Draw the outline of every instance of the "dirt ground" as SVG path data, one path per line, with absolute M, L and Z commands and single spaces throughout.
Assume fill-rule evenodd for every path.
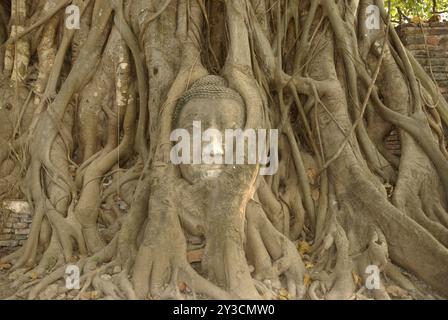
M 64 282 L 61 280 L 49 286 L 39 295 L 38 299 L 43 300 L 71 300 L 75 299 L 84 300 L 100 300 L 103 298 L 95 291 L 90 291 L 80 292 L 80 290 L 72 290 L 67 292 L 64 287 Z M 9 299 L 26 299 L 26 296 L 12 296 L 16 291 L 14 288 L 14 280 L 18 275 L 19 272 L 8 273 L 8 270 L 0 269 L 0 300 Z M 407 274 L 408 278 L 424 293 L 422 299 L 429 300 L 443 300 L 443 298 L 437 294 L 422 282 L 411 275 Z M 407 292 L 407 291 L 397 286 L 393 285 L 388 286 L 386 282 L 385 286 L 387 291 L 393 300 L 412 300 L 412 298 Z M 362 286 L 354 296 L 349 300 L 370 300 L 366 293 L 366 288 Z M 189 292 L 184 294 L 184 299 L 204 299 L 204 297 Z M 282 296 L 282 289 L 278 290 L 278 300 L 287 300 L 287 297 Z

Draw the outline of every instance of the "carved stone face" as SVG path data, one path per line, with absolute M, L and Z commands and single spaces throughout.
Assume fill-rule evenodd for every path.
M 234 129 L 243 128 L 245 121 L 245 111 L 244 106 L 232 99 L 202 99 L 191 99 L 181 110 L 177 123 L 178 128 L 182 128 L 187 130 L 192 138 L 193 136 L 193 122 L 200 121 L 202 133 L 208 129 L 215 129 L 220 132 L 220 136 L 211 134 L 209 142 L 202 142 L 202 149 L 211 147 L 210 154 L 219 155 L 224 159 L 225 144 L 224 143 L 225 129 Z M 201 164 L 180 164 L 181 175 L 188 181 L 193 184 L 206 179 L 216 179 L 220 174 L 226 165 L 224 164 L 204 164 L 202 161 Z M 192 147 L 190 156 L 193 160 L 193 149 Z

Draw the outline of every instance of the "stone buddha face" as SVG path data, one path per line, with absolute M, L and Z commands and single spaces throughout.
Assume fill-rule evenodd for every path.
M 207 90 L 207 85 L 194 87 L 199 94 L 193 93 L 185 104 L 180 108 L 177 118 L 177 128 L 181 128 L 187 130 L 191 138 L 190 159 L 200 159 L 200 161 L 193 161 L 189 164 L 179 164 L 181 173 L 184 179 L 193 184 L 205 180 L 218 178 L 223 169 L 228 165 L 224 164 L 226 146 L 225 145 L 225 130 L 243 128 L 245 123 L 245 110 L 242 100 L 236 99 L 236 92 L 226 95 L 221 89 L 217 96 L 213 96 L 213 90 Z M 215 84 L 215 88 L 221 87 L 225 92 L 230 89 L 223 87 L 221 82 L 219 85 Z M 204 152 L 212 157 L 211 162 L 204 158 Z M 200 148 L 194 145 L 200 143 Z M 221 163 L 215 159 L 222 159 Z M 198 135 L 202 138 L 197 140 Z M 212 82 L 217 80 L 212 78 Z

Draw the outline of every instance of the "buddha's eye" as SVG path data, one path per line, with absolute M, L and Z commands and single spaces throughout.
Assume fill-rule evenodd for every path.
M 4 106 L 6 110 L 11 110 L 12 108 L 12 104 L 10 103 L 6 103 Z

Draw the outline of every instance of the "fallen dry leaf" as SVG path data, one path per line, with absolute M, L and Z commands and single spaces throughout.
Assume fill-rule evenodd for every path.
M 305 286 L 308 287 L 311 283 L 311 278 L 309 274 L 307 272 L 304 276 L 304 277 L 303 281 Z
M 356 272 L 352 271 L 352 275 L 355 283 L 357 286 L 361 286 L 362 284 L 362 279 Z
M 32 271 L 28 274 L 31 279 L 34 280 L 38 278 L 38 276 L 37 272 L 33 271 Z
M 309 180 L 312 185 L 316 184 L 318 176 L 318 171 L 314 168 L 308 168 L 307 171 L 307 175 Z
M 178 285 L 177 285 L 180 292 L 185 292 L 187 287 L 186 283 L 184 282 L 179 282 Z
M 305 262 L 305 267 L 306 269 L 310 269 L 314 267 L 314 264 L 308 261 Z
M 11 264 L 7 263 L 2 263 L 4 264 L 0 264 L 0 270 L 9 270 L 12 266 Z
M 392 296 L 395 297 L 400 298 L 404 298 L 409 296 L 409 293 L 405 290 L 397 286 L 393 285 L 386 287 L 386 292 Z
M 311 246 L 305 241 L 300 241 L 298 245 L 298 250 L 300 254 L 302 257 L 309 252 L 310 252 Z
M 81 301 L 82 300 L 95 300 L 99 298 L 99 293 L 96 291 L 87 291 L 80 294 Z
M 284 297 L 288 297 L 289 293 L 287 289 L 283 288 L 282 287 L 279 291 L 279 295 Z
M 77 256 L 71 256 L 68 258 L 68 262 L 72 263 L 76 263 L 79 259 L 79 257 Z

